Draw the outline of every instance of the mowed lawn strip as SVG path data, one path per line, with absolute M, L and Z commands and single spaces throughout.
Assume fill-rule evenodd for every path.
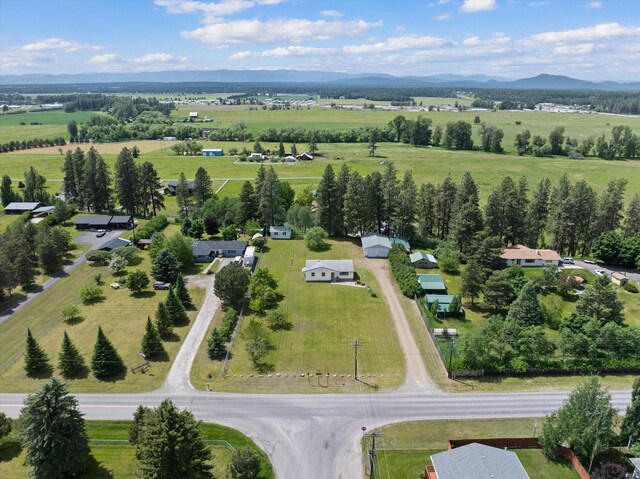
M 418 421 L 390 425 L 376 431 L 382 433 L 383 437 L 377 441 L 376 467 L 382 476 L 394 479 L 413 479 L 423 473 L 425 464 L 431 464 L 430 455 L 440 452 L 447 451 L 448 439 L 477 439 L 507 437 L 531 437 L 540 433 L 545 418 L 511 418 L 509 419 L 477 419 Z M 519 449 L 515 451 L 531 479 L 578 479 L 578 475 L 567 461 L 549 461 L 539 449 Z M 363 453 L 368 450 L 370 440 L 362 440 Z
M 399 386 L 403 382 L 405 373 L 404 361 L 387 305 L 380 296 L 380 289 L 372 274 L 366 269 L 355 266 L 361 281 L 369 285 L 378 297 L 372 297 L 366 288 L 326 283 L 306 283 L 300 270 L 308 259 L 355 259 L 363 255 L 361 248 L 350 241 L 330 241 L 331 249 L 325 252 L 313 252 L 308 250 L 304 241 L 299 239 L 286 241 L 268 240 L 268 250 L 259 261 L 258 266 L 269 268 L 279 283 L 279 291 L 284 297 L 279 307 L 288 314 L 294 326 L 290 331 L 270 332 L 275 348 L 265 360 L 272 367 L 261 379 L 252 366 L 241 335 L 235 344 L 226 379 L 219 379 L 220 361 L 212 361 L 209 369 L 201 363 L 195 371 L 213 372 L 212 388 L 224 390 L 252 390 L 280 392 L 347 392 L 360 391 L 363 386 L 353 380 L 354 366 L 354 353 L 353 342 L 357 337 L 363 346 L 359 350 L 359 373 L 365 381 L 386 389 Z M 322 380 L 299 377 L 307 372 L 314 374 L 321 372 Z M 195 384 L 201 387 L 210 378 L 194 377 Z M 260 318 L 254 315 L 243 319 L 241 331 L 245 328 L 251 317 Z M 208 361 L 205 354 L 199 354 L 200 360 Z
M 86 421 L 87 431 L 90 441 L 91 458 L 87 470 L 77 479 L 106 479 L 112 477 L 123 479 L 133 479 L 137 477 L 135 463 L 135 447 L 124 441 L 128 441 L 128 433 L 131 421 Z M 249 447 L 259 454 L 261 462 L 261 471 L 257 478 L 264 479 L 271 479 L 275 477 L 272 466 L 267 457 L 248 437 L 233 429 L 218 425 L 207 423 L 201 423 L 200 428 L 204 440 L 223 440 L 228 442 L 233 448 L 240 449 Z M 24 463 L 26 454 L 25 450 L 18 445 L 16 436 L 13 432 L 6 442 L 0 446 L 0 476 L 4 479 L 21 479 L 27 476 L 27 469 Z M 230 460 L 232 452 L 223 445 L 210 445 L 213 457 L 211 463 L 214 467 L 214 477 L 225 477 L 227 465 Z
M 46 382 L 47 378 L 35 379 L 27 377 L 24 371 L 22 353 L 25 342 L 27 328 L 30 328 L 48 355 L 54 370 L 54 374 L 58 374 L 56 366 L 64 330 L 84 356 L 86 364 L 90 366 L 90 360 L 99 325 L 117 349 L 128 368 L 139 364 L 143 361 L 139 354 L 141 341 L 147 316 L 153 319 L 158 302 L 163 301 L 168 292 L 149 289 L 138 297 L 132 296 L 128 289 L 112 290 L 109 286 L 115 279 L 105 267 L 93 266 L 86 262 L 43 293 L 0 326 L 0 336 L 3 346 L 0 352 L 0 389 L 4 392 L 31 392 Z M 89 371 L 88 376 L 70 380 L 69 384 L 71 392 L 134 392 L 151 390 L 160 386 L 197 312 L 189 310 L 190 324 L 174 328 L 175 340 L 163 343 L 168 354 L 168 361 L 151 361 L 151 367 L 146 374 L 127 372 L 123 379 L 109 381 L 97 381 Z M 79 293 L 84 286 L 95 284 L 94 276 L 102 272 L 104 279 L 102 290 L 106 299 L 93 305 L 82 305 Z M 83 321 L 70 324 L 62 320 L 60 313 L 62 307 L 71 303 L 79 304 Z M 150 270 L 150 261 L 146 253 L 141 253 L 143 260 L 140 265 L 127 267 L 128 271 L 136 269 Z M 194 288 L 190 290 L 195 305 L 200 305 L 204 294 L 202 289 Z

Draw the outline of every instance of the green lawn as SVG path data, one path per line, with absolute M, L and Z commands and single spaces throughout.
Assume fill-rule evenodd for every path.
M 267 356 L 269 371 L 261 375 L 253 369 L 241 338 L 236 342 L 226 378 L 220 379 L 220 361 L 210 361 L 205 354 L 203 342 L 192 373 L 192 383 L 202 389 L 208 381 L 214 389 L 283 392 L 350 392 L 368 390 L 367 386 L 353 381 L 354 341 L 357 337 L 364 346 L 359 349 L 359 371 L 364 381 L 384 389 L 396 387 L 404 381 L 404 361 L 387 305 L 379 296 L 374 298 L 364 288 L 327 283 L 306 283 L 300 270 L 308 259 L 356 259 L 356 272 L 362 281 L 379 293 L 379 288 L 371 272 L 358 264 L 357 259 L 362 257 L 361 248 L 349 241 L 330 241 L 331 250 L 321 253 L 308 251 L 303 240 L 271 241 L 267 244 L 269 249 L 259 261 L 259 266 L 269 268 L 279 282 L 279 291 L 285 296 L 279 306 L 288 314 L 294 329 L 270 333 L 276 349 Z M 324 375 L 321 379 L 299 376 L 308 372 L 315 374 L 319 371 Z M 249 318 L 244 318 L 242 323 L 245 327 Z
M 544 418 L 514 418 L 512 419 L 493 419 L 417 421 L 386 426 L 376 431 L 384 435 L 377 442 L 376 468 L 381 476 L 396 479 L 414 479 L 424 472 L 424 464 L 431 464 L 430 455 L 447 450 L 448 439 L 479 439 L 497 437 L 531 437 L 540 433 Z M 571 479 L 579 477 L 567 461 L 556 462 L 550 461 L 544 457 L 541 451 L 536 449 L 528 450 L 520 449 L 515 451 L 531 479 Z M 370 446 L 368 440 L 362 440 L 363 453 Z
M 132 479 L 137 478 L 135 464 L 135 447 L 128 444 L 128 431 L 131 421 L 87 421 L 87 431 L 90 441 L 91 458 L 87 470 L 77 479 L 106 479 L 112 477 L 118 479 Z M 272 467 L 265 453 L 260 450 L 250 439 L 238 431 L 222 426 L 206 423 L 201 423 L 200 428 L 204 439 L 208 441 L 227 441 L 233 448 L 240 449 L 249 447 L 258 453 L 261 459 L 261 471 L 258 478 L 263 479 L 271 479 L 275 477 Z M 26 454 L 19 444 L 15 431 L 0 447 L 0 476 L 4 479 L 15 479 L 27 477 L 27 469 L 24 463 Z M 232 453 L 223 445 L 216 444 L 211 446 L 213 458 L 211 463 L 214 467 L 214 477 L 225 477 L 226 469 Z
M 4 392 L 31 392 L 42 385 L 48 378 L 33 379 L 26 376 L 23 367 L 22 354 L 27 328 L 35 335 L 55 366 L 64 330 L 68 333 L 89 364 L 98 326 L 102 326 L 106 335 L 115 345 L 128 368 L 139 364 L 141 360 L 138 354 L 147 316 L 153 317 L 158 303 L 167 295 L 166 291 L 148 290 L 138 297 L 133 297 L 127 289 L 112 290 L 109 286 L 115 279 L 106 268 L 85 263 L 50 288 L 0 326 L 2 345 L 0 352 L 0 389 Z M 133 392 L 151 390 L 160 386 L 180 346 L 190 327 L 190 323 L 174 329 L 175 338 L 164 345 L 168 355 L 164 360 L 152 362 L 152 366 L 146 374 L 133 374 L 129 371 L 121 377 L 108 381 L 97 381 L 90 372 L 68 382 L 72 392 Z M 82 305 L 79 296 L 80 288 L 94 283 L 94 276 L 99 273 L 104 275 L 103 291 L 106 299 L 94 305 Z M 60 314 L 62 307 L 70 302 L 80 305 L 82 320 L 73 324 L 62 321 Z M 200 305 L 204 292 L 200 289 L 192 289 L 191 293 L 196 305 Z M 144 252 L 142 264 L 128 268 L 150 270 L 150 260 Z M 197 311 L 190 311 L 189 316 L 192 321 Z
M 80 112 L 66 113 L 62 110 L 49 111 L 31 112 L 18 114 L 4 115 L 0 115 L 0 144 L 14 140 L 22 140 L 35 138 L 50 139 L 61 136 L 68 140 L 67 125 L 69 121 L 74 120 L 79 124 L 86 122 L 94 115 L 99 114 L 98 112 L 84 111 Z M 32 125 L 29 123 L 42 123 L 42 125 Z M 19 125 L 22 121 L 26 125 Z

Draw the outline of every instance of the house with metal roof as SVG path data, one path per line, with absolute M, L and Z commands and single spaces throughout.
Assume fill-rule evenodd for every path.
M 41 203 L 37 202 L 11 202 L 4 207 L 5 214 L 22 214 L 26 212 L 31 212 L 41 206 Z
M 52 214 L 55 209 L 55 206 L 42 206 L 37 208 L 32 211 L 33 215 L 37 216 L 39 215 L 44 217 L 49 215 Z
M 292 228 L 288 226 L 270 226 L 269 231 L 270 237 L 273 239 L 291 239 L 292 232 Z
M 437 309 L 436 313 L 439 317 L 452 316 L 456 316 L 464 313 L 464 309 L 462 306 L 461 302 L 458 302 L 459 306 L 457 311 L 451 311 L 451 305 L 454 300 L 455 295 L 437 294 L 426 294 L 426 302 L 427 306 L 430 310 L 435 303 L 437 305 Z
M 411 254 L 409 258 L 412 264 L 416 268 L 420 268 L 424 269 L 433 268 L 437 268 L 438 266 L 436 258 L 431 254 L 423 251 L 419 251 Z
M 392 246 L 391 242 L 387 236 L 380 234 L 369 234 L 361 237 L 362 246 L 365 257 L 372 258 L 387 258 Z
M 440 274 L 417 274 L 418 280 L 422 288 L 425 293 L 438 294 L 447 294 L 447 289 L 442 277 Z
M 117 248 L 131 246 L 132 242 L 130 240 L 122 238 L 116 238 L 109 241 L 100 247 L 99 250 L 106 251 L 111 251 Z
M 435 479 L 530 479 L 515 452 L 475 443 L 470 444 L 432 455 L 431 459 L 435 473 L 435 478 L 430 473 L 429 477 Z
M 405 252 L 410 253 L 411 251 L 411 247 L 409 242 L 406 238 L 398 236 L 391 236 L 390 239 L 392 246 L 395 244 L 399 244 L 404 248 Z
M 317 282 L 350 281 L 354 281 L 354 266 L 352 260 L 306 260 L 305 267 L 300 270 L 305 274 L 305 280 L 308 282 Z
M 192 251 L 195 262 L 199 263 L 204 262 L 209 262 L 221 255 L 225 257 L 242 257 L 248 245 L 248 241 L 222 241 L 202 240 L 192 241 Z

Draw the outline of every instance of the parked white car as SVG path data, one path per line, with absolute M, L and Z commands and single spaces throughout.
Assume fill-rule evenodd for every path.
M 609 273 L 605 270 L 601 269 L 597 269 L 593 271 L 595 272 L 594 273 L 599 276 L 607 276 L 608 274 Z

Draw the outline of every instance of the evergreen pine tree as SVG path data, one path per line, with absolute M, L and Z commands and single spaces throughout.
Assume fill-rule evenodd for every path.
M 630 405 L 627 408 L 620 430 L 620 442 L 623 444 L 627 444 L 630 439 L 632 444 L 640 444 L 640 375 L 635 380 L 632 388 L 631 401 Z
M 26 450 L 26 460 L 29 470 L 29 476 L 35 479 L 63 479 L 79 475 L 85 470 L 89 457 L 88 438 L 82 413 L 79 410 L 77 400 L 68 394 L 67 385 L 53 377 L 50 382 L 46 384 L 36 393 L 27 397 L 20 418 L 23 445 Z
M 544 324 L 545 318 L 538 297 L 538 285 L 532 281 L 528 281 L 523 287 L 515 301 L 510 306 L 506 319 L 508 321 L 514 321 L 522 326 L 532 326 Z
M 188 323 L 188 318 L 185 309 L 182 303 L 178 297 L 175 293 L 173 289 L 170 289 L 165 302 L 166 307 L 173 326 Z
M 61 349 L 59 355 L 58 368 L 64 377 L 70 377 L 80 372 L 86 366 L 83 358 L 76 346 L 74 345 L 65 330 Z
M 207 349 L 208 355 L 210 359 L 220 359 L 224 357 L 226 353 L 225 341 L 222 334 L 218 328 L 213 328 L 207 341 Z
M 179 274 L 176 281 L 175 288 L 175 292 L 182 304 L 186 308 L 191 308 L 194 306 L 192 300 L 188 291 L 185 284 L 184 279 L 182 274 Z
M 92 369 L 96 378 L 101 379 L 109 377 L 117 374 L 124 370 L 125 366 L 122 359 L 115 348 L 105 335 L 99 326 L 97 337 L 91 362 Z
M 146 416 L 150 410 L 150 408 L 141 405 L 140 404 L 134 413 L 132 422 L 129 429 L 129 443 L 132 445 L 136 445 L 138 441 L 139 434 L 144 424 L 144 421 Z
M 468 263 L 466 268 L 462 275 L 461 282 L 461 294 L 470 298 L 472 303 L 475 304 L 475 299 L 479 298 L 482 292 L 483 286 L 483 271 L 479 264 L 472 258 Z
M 156 311 L 155 317 L 156 321 L 156 327 L 159 334 L 161 338 L 166 339 L 172 334 L 173 330 L 173 326 L 172 321 L 166 306 L 164 302 L 160 302 Z
M 30 376 L 49 371 L 51 370 L 48 357 L 31 333 L 30 329 L 28 328 L 25 355 L 25 361 L 24 368 L 28 375 Z
M 147 358 L 151 358 L 154 356 L 165 352 L 159 333 L 153 324 L 149 316 L 148 316 L 145 328 L 145 333 L 141 341 L 141 350 Z

